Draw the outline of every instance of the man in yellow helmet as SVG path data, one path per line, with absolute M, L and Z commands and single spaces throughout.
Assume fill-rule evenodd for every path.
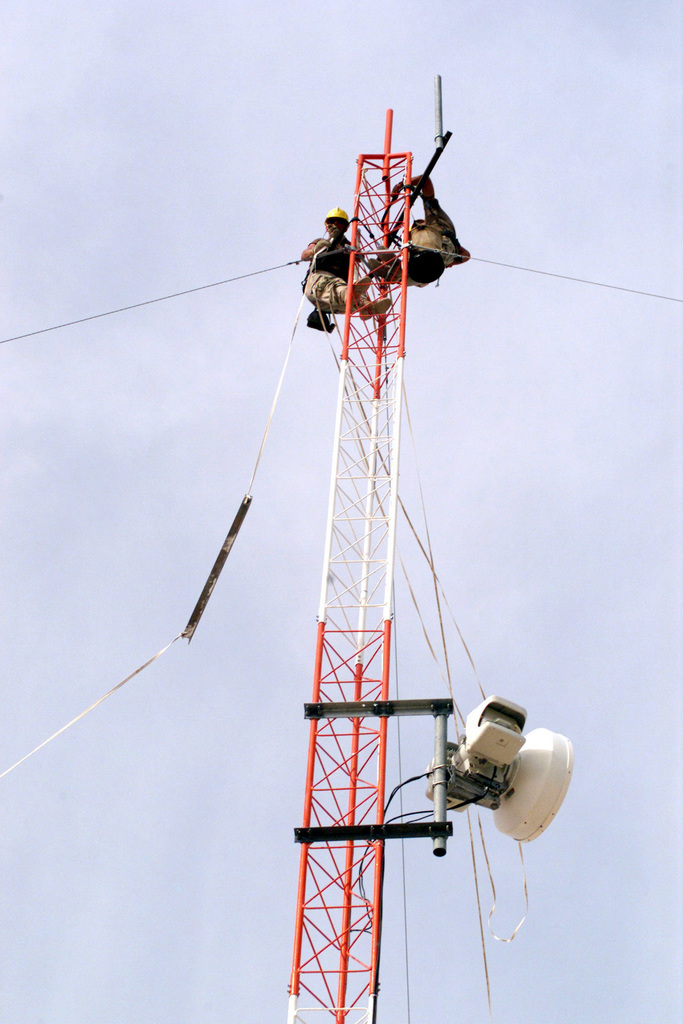
M 346 308 L 350 259 L 349 242 L 345 235 L 349 222 L 348 214 L 342 209 L 337 207 L 329 211 L 325 219 L 326 237 L 314 239 L 302 252 L 302 260 L 311 261 L 311 266 L 304 285 L 305 295 L 317 309 L 309 318 L 309 326 L 324 330 L 331 329 L 324 313 L 343 313 Z M 370 301 L 368 293 L 372 278 L 365 276 L 354 282 L 352 304 L 364 319 L 387 312 L 391 304 L 389 297 Z

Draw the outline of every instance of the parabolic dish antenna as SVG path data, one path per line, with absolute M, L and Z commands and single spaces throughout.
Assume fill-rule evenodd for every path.
M 539 836 L 551 822 L 562 804 L 571 779 L 574 758 L 572 742 L 562 735 L 543 728 L 538 728 L 529 733 L 523 746 L 512 765 L 513 773 L 510 778 L 510 784 L 502 798 L 500 807 L 492 813 L 498 830 L 519 841 L 528 842 Z

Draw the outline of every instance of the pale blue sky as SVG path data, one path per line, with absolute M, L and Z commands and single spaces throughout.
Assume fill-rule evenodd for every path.
M 445 127 L 454 133 L 435 177 L 439 197 L 473 256 L 681 298 L 681 6 L 675 2 L 404 2 L 291 4 L 73 3 L 10 2 L 2 33 L 2 338 L 296 259 L 332 205 L 351 206 L 357 154 L 381 150 L 386 107 L 394 108 L 394 145 L 423 165 L 433 151 L 433 75 L 443 75 Z M 681 305 L 472 261 L 409 299 L 406 385 L 437 568 L 487 691 L 504 694 L 529 709 L 528 727 L 545 726 L 572 737 L 576 777 L 551 831 L 525 849 L 531 912 L 514 944 L 488 943 L 494 1022 L 677 1024 L 681 1017 L 681 811 L 680 596 Z M 335 364 L 323 338 L 301 326 L 244 529 L 191 647 L 177 643 L 159 662 L 2 782 L 0 841 L 0 1020 L 9 1024 L 262 1024 L 285 1020 L 298 858 L 291 831 L 300 822 L 307 734 L 301 706 L 310 694 L 336 383 Z M 0 347 L 0 429 L 3 440 L 1 533 L 3 638 L 0 698 L 1 771 L 124 677 L 182 630 L 246 488 L 300 301 L 301 267 L 292 268 Z M 459 818 L 447 859 L 417 840 L 406 849 L 411 1022 L 486 1022 L 488 1014 L 466 826 Z M 399 847 L 389 849 L 379 1024 L 407 1021 Z M 398 666 L 402 696 L 445 695 L 399 570 L 397 577 Z M 517 846 L 497 834 L 489 816 L 483 819 L 498 892 L 497 930 L 510 931 L 524 909 Z M 402 522 L 398 543 L 434 636 L 438 630 L 425 569 Z M 418 721 L 403 736 L 403 776 L 421 772 L 431 757 L 431 733 Z M 466 712 L 478 702 L 478 688 L 451 629 L 456 698 Z M 415 461 L 406 430 L 401 474 L 403 501 L 420 517 Z M 407 808 L 425 804 L 420 784 L 406 789 Z M 399 781 L 393 737 L 391 779 Z

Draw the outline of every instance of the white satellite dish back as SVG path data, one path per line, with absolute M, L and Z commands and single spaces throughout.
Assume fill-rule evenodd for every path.
M 562 804 L 570 782 L 573 768 L 573 747 L 570 740 L 563 736 L 543 728 L 538 728 L 529 733 L 521 750 L 515 760 L 509 788 L 503 796 L 500 807 L 493 812 L 496 827 L 502 832 L 519 841 L 528 842 L 539 836 L 551 822 Z

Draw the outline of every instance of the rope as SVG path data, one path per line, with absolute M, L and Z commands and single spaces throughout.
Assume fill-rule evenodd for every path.
M 481 905 L 478 882 L 478 877 L 473 834 L 469 806 L 466 812 L 467 814 L 474 879 L 477 904 L 481 943 L 483 959 L 487 993 L 489 1016 L 490 1021 L 493 1021 L 492 1010 L 491 991 L 484 932 Z
M 97 319 L 205 290 L 299 264 L 306 261 L 299 259 L 271 267 L 170 294 L 59 324 L 0 340 L 0 344 L 21 340 L 64 328 L 77 325 Z M 676 297 L 594 281 L 557 273 L 540 270 L 487 259 L 470 255 L 470 260 L 502 267 L 580 283 L 673 302 L 683 303 L 683 298 Z
M 6 776 L 92 711 L 163 655 L 177 640 L 186 635 L 188 626 L 183 633 L 179 634 L 151 658 L 124 679 L 118 683 L 91 705 L 0 774 L 0 780 Z M 303 302 L 302 298 L 295 321 L 283 368 L 278 383 L 265 430 L 249 485 L 249 492 L 251 490 L 270 428 L 281 389 L 292 348 L 294 336 L 297 328 Z M 209 594 L 204 601 L 198 614 L 189 622 L 193 624 L 193 632 L 205 607 L 222 567 L 222 563 L 217 573 L 214 566 L 214 576 Z
M 236 516 L 204 586 L 190 618 L 181 635 L 190 642 L 192 639 L 236 539 L 252 500 L 251 492 L 272 423 L 288 365 L 304 300 L 302 296 L 296 316 L 284 362 L 280 375 L 262 439 L 247 490 Z
M 416 465 L 419 491 L 429 555 L 427 559 L 432 575 L 444 655 L 449 688 L 452 698 L 452 682 L 445 635 L 438 583 L 435 571 L 433 553 L 428 525 L 424 496 L 417 458 L 413 431 L 406 390 L 404 383 L 403 391 L 406 413 Z
M 54 733 L 0 774 L 0 780 L 6 776 L 84 717 L 102 703 L 109 697 L 158 659 L 180 638 L 181 633 L 151 658 L 124 679 L 118 683 L 91 705 L 61 728 Z
M 409 429 L 416 467 L 421 502 L 429 550 L 428 554 L 399 496 L 399 504 L 418 545 L 430 568 L 434 582 L 444 651 L 446 651 L 446 645 L 439 596 L 440 591 L 474 673 L 481 695 L 485 698 L 485 692 L 481 683 L 472 655 L 451 609 L 443 587 L 436 573 L 427 520 L 426 509 L 414 435 L 408 405 L 407 395 L 404 384 L 403 392 Z M 447 655 L 445 653 L 449 682 L 450 686 L 450 672 Z
M 584 284 L 592 286 L 605 288 L 668 301 L 683 303 L 683 298 L 676 297 L 629 288 L 575 277 L 531 268 L 524 267 L 477 257 L 470 255 L 470 259 L 475 261 L 517 270 Z
M 399 496 L 399 504 L 409 526 L 421 551 L 431 568 L 446 606 L 467 656 L 476 678 L 482 697 L 486 696 L 477 671 L 473 658 L 458 624 L 451 609 L 442 584 L 431 563 L 428 555 L 421 541 L 402 501 Z
M 462 262 L 473 261 L 541 275 L 584 284 L 591 286 L 600 287 L 663 300 L 683 303 L 683 298 L 676 297 L 600 282 L 557 273 L 540 270 L 474 256 L 470 255 L 466 261 L 455 261 L 447 266 L 458 265 Z M 444 256 L 453 256 L 452 250 L 442 248 L 432 250 Z M 440 277 L 436 282 L 437 288 L 440 283 Z
M 486 983 L 489 1012 L 490 1018 L 492 1022 L 492 1012 L 490 983 L 483 925 L 481 902 L 479 891 L 474 841 L 469 813 L 469 808 L 467 808 L 471 852 L 473 867 L 476 897 L 480 927 L 482 951 Z M 440 665 L 428 636 L 418 605 L 399 552 L 399 559 L 408 587 L 410 594 L 414 604 L 430 651 L 439 668 L 443 680 L 444 677 Z M 465 720 L 454 698 L 451 682 L 449 677 L 448 685 L 455 709 L 461 720 L 464 728 Z M 467 652 L 473 667 L 474 665 L 459 628 L 458 632 Z M 495 908 L 495 888 L 494 891 L 494 906 L 489 915 L 489 929 L 491 916 Z M 405 510 L 401 502 L 401 506 L 412 529 L 415 532 Z M 482 844 L 484 849 L 484 853 L 488 866 L 488 859 L 482 835 Z M 493 880 L 489 867 L 489 877 L 493 888 Z M 522 920 L 515 931 L 515 934 L 523 922 Z M 445 647 L 445 638 L 442 630 L 442 636 Z M 478 675 L 476 680 L 479 682 Z
M 430 568 L 434 583 L 444 656 L 448 673 L 448 685 L 451 698 L 464 727 L 465 721 L 461 712 L 454 699 L 448 659 L 447 645 L 440 604 L 439 593 L 440 590 L 469 660 L 482 695 L 485 696 L 473 659 L 459 627 L 453 615 L 436 572 L 430 538 L 424 495 L 422 487 L 414 435 L 408 405 L 407 397 L 404 386 L 404 395 L 407 417 L 416 466 L 422 509 L 427 540 L 428 552 L 424 547 L 401 500 L 399 499 L 403 513 Z M 468 806 L 467 815 L 479 924 L 489 1012 L 489 1019 L 493 1021 L 490 983 L 477 870 L 474 839 Z M 489 863 L 482 833 L 481 840 L 487 867 Z M 494 905 L 489 915 L 489 930 L 491 917 L 495 906 L 495 888 L 494 891 Z M 417 608 L 412 589 L 408 583 L 410 593 Z M 493 880 L 489 865 L 489 878 L 493 888 Z M 428 641 L 432 655 L 437 659 Z M 427 631 L 422 623 L 425 636 Z
M 490 865 L 485 843 L 484 838 L 480 815 L 478 815 L 478 820 L 480 836 L 493 896 L 493 904 L 489 913 L 488 920 L 488 925 L 490 933 L 495 940 L 505 943 L 509 943 L 513 941 L 526 919 L 529 907 L 529 901 L 527 883 L 522 844 L 518 841 L 518 847 L 522 865 L 523 879 L 523 887 L 525 899 L 525 911 L 523 916 L 508 938 L 504 938 L 496 934 L 491 927 L 491 920 L 496 909 L 496 891 Z
M 418 603 L 404 564 L 399 551 L 398 556 L 408 589 L 419 619 L 428 648 L 439 670 L 442 680 L 447 686 L 456 711 L 464 727 L 465 721 L 464 717 L 454 697 L 452 687 L 450 680 L 445 677 L 440 663 L 429 637 Z
M 289 344 L 280 376 L 278 382 L 263 436 L 251 477 L 247 490 L 247 494 L 250 494 L 263 452 L 270 429 L 279 397 L 292 350 L 295 335 L 298 325 L 305 298 L 303 294 L 301 299 L 290 338 Z
M 216 282 L 196 287 L 107 311 L 49 327 L 29 332 L 0 340 L 0 344 L 16 341 L 94 320 L 119 313 L 139 308 L 156 303 L 202 291 L 267 273 L 303 262 L 302 260 L 294 260 L 280 265 L 263 269 Z

